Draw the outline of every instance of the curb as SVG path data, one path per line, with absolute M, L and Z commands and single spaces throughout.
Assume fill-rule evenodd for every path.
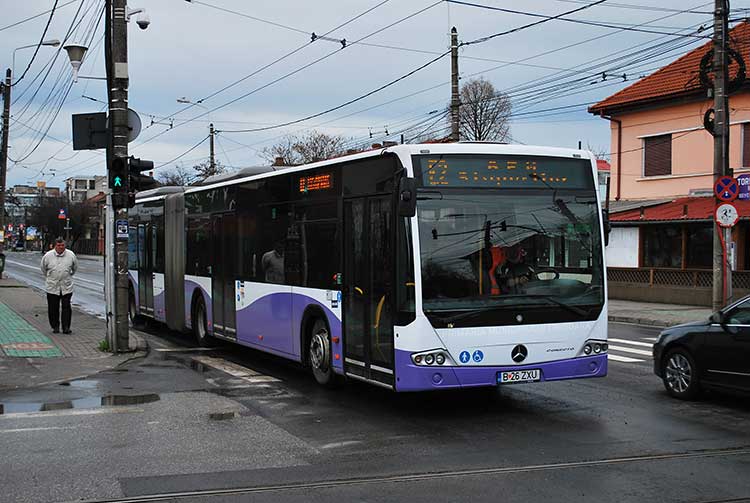
M 666 328 L 673 325 L 664 322 L 663 320 L 656 320 L 652 319 L 627 316 L 610 315 L 608 318 L 609 322 L 634 324 L 656 328 Z

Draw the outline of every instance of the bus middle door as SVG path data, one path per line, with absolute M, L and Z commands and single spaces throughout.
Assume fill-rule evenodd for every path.
M 236 340 L 237 336 L 236 329 L 235 287 L 236 249 L 236 237 L 237 231 L 236 216 L 232 214 L 213 215 L 211 225 L 213 253 L 212 276 L 212 298 L 213 334 L 225 338 Z
M 351 198 L 344 201 L 344 254 L 343 301 L 345 353 L 345 369 L 347 373 L 393 386 L 394 382 L 392 305 L 394 296 L 393 285 L 393 216 L 391 195 Z
M 154 316 L 153 267 L 153 259 L 152 246 L 156 246 L 152 239 L 151 225 L 147 223 L 139 223 L 137 232 L 139 261 L 138 259 L 139 293 L 139 309 L 142 314 L 152 317 Z

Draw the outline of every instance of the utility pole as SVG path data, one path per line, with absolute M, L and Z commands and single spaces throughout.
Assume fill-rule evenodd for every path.
M 212 122 L 209 127 L 210 129 L 210 171 L 212 174 L 215 173 L 215 159 L 214 140 L 215 134 L 214 125 Z
M 111 154 L 108 158 L 108 170 L 112 170 L 116 159 L 127 161 L 129 136 L 128 121 L 128 84 L 127 20 L 126 22 L 127 0 L 105 0 L 106 21 L 109 25 L 105 27 L 107 76 L 108 88 L 110 149 Z M 111 230 L 115 228 L 114 251 L 113 263 L 114 275 L 114 305 L 108 311 L 108 324 L 114 323 L 111 351 L 120 352 L 129 350 L 129 335 L 128 316 L 129 302 L 128 263 L 128 237 L 126 232 L 124 236 L 119 231 L 123 224 L 127 227 L 128 216 L 127 201 L 127 185 L 128 181 L 127 176 L 121 181 L 124 186 L 120 193 L 112 194 L 113 220 L 108 222 Z
M 458 50 L 458 37 L 456 27 L 451 28 L 451 103 L 450 107 L 451 115 L 451 140 L 457 143 L 460 139 L 459 128 L 459 111 L 460 107 L 459 90 Z
M 11 83 L 12 73 L 11 69 L 7 69 L 5 83 L 2 85 L 3 99 L 4 104 L 2 118 L 2 140 L 0 146 L 0 229 L 3 239 L 0 243 L 0 251 L 4 248 L 5 217 L 5 204 L 6 182 L 8 151 L 10 116 L 11 92 Z
M 715 0 L 713 48 L 713 79 L 714 117 L 714 160 L 713 169 L 714 181 L 723 176 L 732 176 L 729 167 L 728 151 L 729 143 L 729 123 L 727 86 L 728 82 L 728 55 L 726 46 L 728 35 L 728 0 Z M 714 223 L 713 242 L 713 283 L 712 302 L 714 311 L 718 310 L 726 303 L 731 283 L 731 268 L 725 260 L 725 253 L 724 249 L 729 247 L 731 240 L 731 229 L 724 229 Z M 716 207 L 722 202 L 715 198 Z M 723 239 L 720 233 L 724 233 Z

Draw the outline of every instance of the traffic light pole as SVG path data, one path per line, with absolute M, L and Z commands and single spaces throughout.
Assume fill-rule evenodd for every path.
M 124 160 L 128 159 L 128 142 L 129 138 L 128 119 L 128 84 L 127 23 L 126 18 L 127 0 L 106 0 L 106 21 L 110 24 L 107 36 L 109 44 L 106 50 L 109 106 L 109 125 L 111 152 L 108 169 L 112 170 L 116 159 Z M 129 327 L 128 320 L 129 298 L 128 267 L 128 239 L 127 226 L 128 216 L 127 201 L 128 183 L 126 175 L 121 187 L 111 187 L 112 192 L 113 221 L 107 222 L 114 233 L 114 279 L 113 283 L 114 305 L 108 307 L 108 323 L 114 323 L 112 352 L 129 351 Z

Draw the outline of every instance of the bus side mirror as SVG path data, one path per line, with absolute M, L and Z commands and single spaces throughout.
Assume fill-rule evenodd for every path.
M 609 209 L 602 209 L 602 215 L 604 234 L 604 240 L 605 248 L 609 243 L 609 237 L 611 230 L 611 225 L 609 217 Z
M 417 199 L 416 195 L 416 180 L 413 178 L 404 177 L 399 180 L 398 197 L 398 215 L 404 217 L 412 217 L 416 215 L 416 203 Z

